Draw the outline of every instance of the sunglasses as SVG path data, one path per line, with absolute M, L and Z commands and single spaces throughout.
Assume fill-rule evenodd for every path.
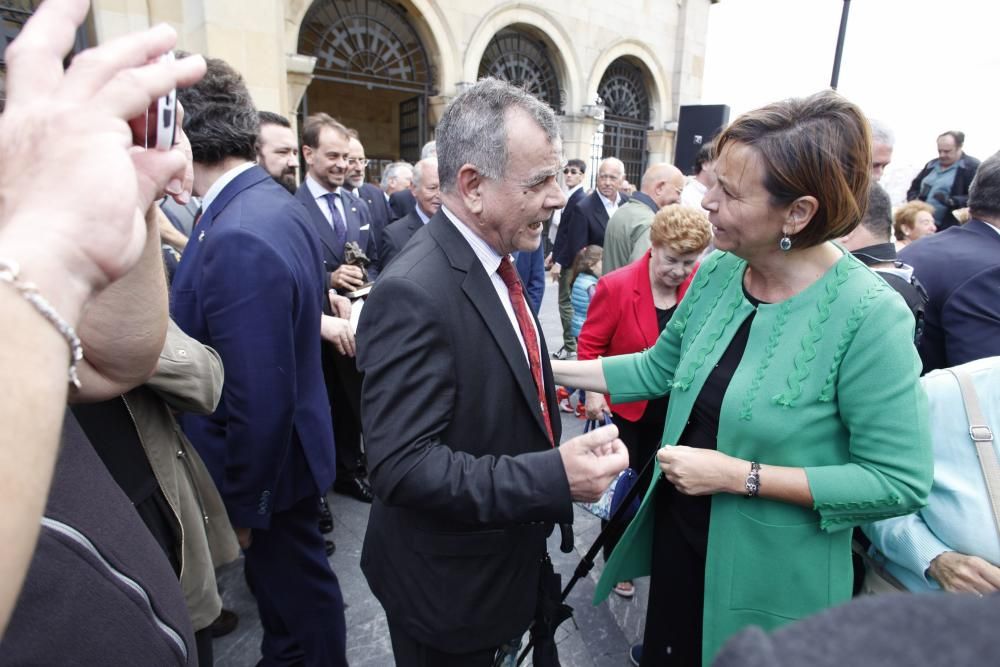
M 576 175 L 582 173 L 578 169 L 574 168 L 566 168 L 562 171 L 564 175 Z

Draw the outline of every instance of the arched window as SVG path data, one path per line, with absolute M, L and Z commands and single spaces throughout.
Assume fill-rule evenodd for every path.
M 648 90 L 641 69 L 626 58 L 618 58 L 608 67 L 598 87 L 598 93 L 605 107 L 603 150 L 604 157 L 618 157 L 625 165 L 626 178 L 638 187 L 648 159 L 647 144 L 647 133 L 651 116 Z
M 480 78 L 490 76 L 509 82 L 526 90 L 548 104 L 558 113 L 562 113 L 564 92 L 560 89 L 556 70 L 549 54 L 549 49 L 543 41 L 518 28 L 505 28 L 494 35 L 487 47 L 480 62 L 478 74 Z

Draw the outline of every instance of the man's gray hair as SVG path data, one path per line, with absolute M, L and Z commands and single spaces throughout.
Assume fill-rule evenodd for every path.
M 869 117 L 868 120 L 871 130 L 873 144 L 881 144 L 886 145 L 892 148 L 895 142 L 895 136 L 891 129 L 879 120 Z
M 993 218 L 1000 217 L 1000 151 L 981 163 L 970 186 L 968 198 L 968 206 L 973 217 L 979 217 L 983 216 Z
M 412 178 L 411 182 L 413 186 L 419 188 L 423 181 L 424 173 L 424 169 L 433 169 L 436 171 L 438 168 L 438 159 L 435 157 L 429 157 L 419 161 L 413 166 L 412 173 Z
M 437 156 L 437 149 L 435 140 L 431 140 L 422 147 L 420 159 L 423 160 L 428 158 Z
M 553 110 L 546 104 L 522 89 L 492 77 L 482 79 L 455 98 L 445 111 L 436 131 L 438 150 L 438 172 L 442 191 L 450 192 L 456 187 L 458 173 L 463 165 L 471 164 L 486 178 L 497 180 L 503 178 L 508 160 L 506 114 L 510 109 L 519 109 L 536 121 L 551 143 L 560 139 L 559 125 Z
M 389 180 L 398 177 L 400 171 L 406 169 L 413 170 L 413 166 L 409 163 L 404 161 L 390 163 L 382 173 L 381 183 L 381 187 L 384 191 L 388 186 Z

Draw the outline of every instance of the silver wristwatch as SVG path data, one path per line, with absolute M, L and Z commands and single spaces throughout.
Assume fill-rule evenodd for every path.
M 760 469 L 759 463 L 755 461 L 751 461 L 750 466 L 750 471 L 747 476 L 745 483 L 746 493 L 747 497 L 756 497 L 759 495 L 760 485 L 759 473 Z

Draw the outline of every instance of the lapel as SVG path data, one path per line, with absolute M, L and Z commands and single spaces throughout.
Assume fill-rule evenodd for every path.
M 338 252 L 335 234 L 331 226 L 319 208 L 304 180 L 295 195 L 303 204 L 306 208 L 323 244 L 332 256 L 336 258 L 338 263 L 342 263 L 343 259 L 342 248 Z M 347 206 L 345 201 L 345 211 Z
M 346 188 L 341 188 L 341 196 L 346 218 L 345 222 L 346 226 L 346 240 L 356 242 L 364 251 L 366 244 L 368 230 L 361 232 L 362 218 L 360 208 L 363 204 L 360 198 L 347 190 Z
M 521 394 L 530 408 L 539 429 L 548 437 L 542 415 L 532 374 L 519 340 L 493 286 L 491 279 L 486 273 L 474 251 L 443 213 L 439 211 L 427 224 L 428 230 L 448 257 L 454 271 L 463 273 L 462 288 L 472 305 L 480 314 L 512 372 Z M 547 385 L 551 384 L 551 375 L 546 368 L 542 356 L 542 373 Z M 543 342 L 540 346 L 540 355 L 546 354 Z M 541 331 L 535 318 L 535 324 L 541 340 Z M 553 427 L 554 434 L 559 432 Z
M 658 325 L 650 281 L 648 276 L 650 257 L 650 251 L 647 251 L 642 262 L 637 264 L 633 265 L 634 274 L 633 287 L 633 306 L 634 316 L 644 341 L 645 347 L 649 348 L 655 344 L 659 334 Z

